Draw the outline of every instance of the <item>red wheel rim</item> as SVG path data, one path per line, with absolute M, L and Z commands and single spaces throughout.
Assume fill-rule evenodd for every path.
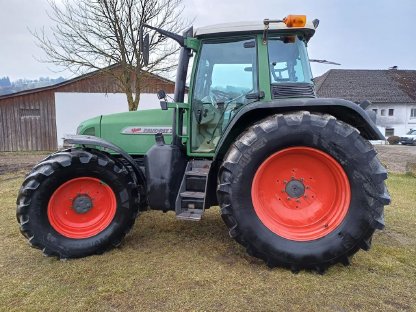
M 328 234 L 337 228 L 346 216 L 350 204 L 351 194 L 349 180 L 340 164 L 329 155 L 317 149 L 306 147 L 291 147 L 275 153 L 266 159 L 257 170 L 253 180 L 251 192 L 253 204 L 256 214 L 265 226 L 276 234 L 287 239 L 297 241 L 306 241 L 318 239 Z
M 49 221 L 52 227 L 59 233 L 69 238 L 82 239 L 94 236 L 104 230 L 111 222 L 115 215 L 117 205 L 115 195 L 111 188 L 98 179 L 89 177 L 82 177 L 69 180 L 56 189 L 49 200 L 47 212 Z

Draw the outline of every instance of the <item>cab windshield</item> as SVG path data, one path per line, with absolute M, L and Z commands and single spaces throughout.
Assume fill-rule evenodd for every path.
M 195 78 L 195 83 L 192 95 L 192 137 L 191 139 L 193 152 L 213 152 L 224 130 L 235 113 L 244 105 L 253 101 L 246 98 L 247 94 L 257 92 L 258 88 L 257 77 L 256 46 L 256 42 L 254 38 L 249 38 L 243 39 L 230 39 L 226 41 L 216 42 L 207 41 L 202 43 L 202 47 Z

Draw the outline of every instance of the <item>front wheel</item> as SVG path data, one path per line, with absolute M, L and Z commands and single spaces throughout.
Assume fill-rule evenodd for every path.
M 321 115 L 300 112 L 289 114 L 272 116 L 255 124 L 240 136 L 230 148 L 220 169 L 217 194 L 221 208 L 222 216 L 230 231 L 230 235 L 247 248 L 248 253 L 266 261 L 270 267 L 281 266 L 288 267 L 295 271 L 302 269 L 314 269 L 321 273 L 330 265 L 340 262 L 348 265 L 349 258 L 360 249 L 369 250 L 374 230 L 384 228 L 383 209 L 390 200 L 384 181 L 387 177 L 387 173 L 378 160 L 371 144 L 360 136 L 357 130 L 329 115 Z
M 31 245 L 42 250 L 45 255 L 61 258 L 76 258 L 101 253 L 120 244 L 121 240 L 133 225 L 138 212 L 140 196 L 137 185 L 125 166 L 115 158 L 98 151 L 76 149 L 69 151 L 64 151 L 53 154 L 33 168 L 23 183 L 17 199 L 17 217 L 22 234 L 26 237 Z

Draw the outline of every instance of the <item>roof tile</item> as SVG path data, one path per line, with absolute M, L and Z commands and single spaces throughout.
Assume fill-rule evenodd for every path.
M 360 102 L 364 100 L 368 100 L 372 102 L 383 103 L 407 103 L 416 102 L 416 70 L 351 70 L 333 69 L 319 77 L 315 78 L 316 90 L 318 97 L 335 98 L 341 98 L 356 102 Z

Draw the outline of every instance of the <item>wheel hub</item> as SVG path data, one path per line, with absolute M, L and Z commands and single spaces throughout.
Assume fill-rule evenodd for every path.
M 57 232 L 66 237 L 77 239 L 85 239 L 96 235 L 106 229 L 115 216 L 117 208 L 117 202 L 115 194 L 110 186 L 104 183 L 99 179 L 92 177 L 79 177 L 68 180 L 57 188 L 51 196 L 48 204 L 47 213 L 50 224 Z
M 330 155 L 320 150 L 308 147 L 290 147 L 277 152 L 267 157 L 257 170 L 252 183 L 251 195 L 255 212 L 264 225 L 274 233 L 289 240 L 300 241 L 309 241 L 323 237 L 336 229 L 343 220 L 347 213 L 350 204 L 351 192 L 348 179 L 341 165 Z
M 285 192 L 287 193 L 290 198 L 298 198 L 304 195 L 305 191 L 305 187 L 302 181 L 298 180 L 292 180 L 286 184 Z
M 90 196 L 86 194 L 82 194 L 80 195 L 79 195 L 73 200 L 72 207 L 77 213 L 82 214 L 86 213 L 92 209 L 93 205 L 93 204 L 92 200 Z

